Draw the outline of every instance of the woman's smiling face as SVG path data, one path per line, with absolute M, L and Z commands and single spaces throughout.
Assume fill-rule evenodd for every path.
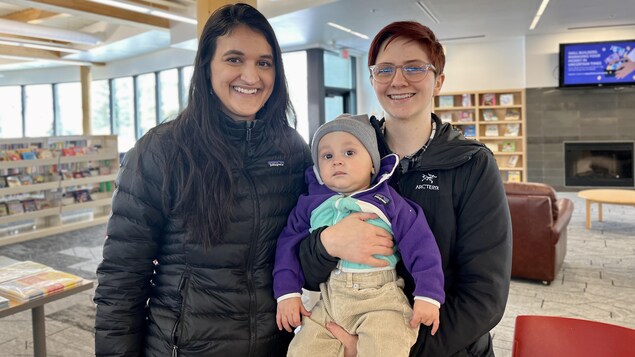
M 416 82 L 411 82 L 407 80 L 399 68 L 390 82 L 381 84 L 372 79 L 372 84 L 378 99 L 388 118 L 406 120 L 424 115 L 429 118 L 433 103 L 433 95 L 438 94 L 443 80 L 430 71 L 423 80 Z M 392 40 L 388 45 L 382 44 L 374 64 L 392 64 L 398 66 L 416 62 L 430 63 L 429 57 L 423 45 L 418 42 L 403 37 L 399 37 Z
M 275 66 L 272 48 L 262 34 L 240 24 L 228 34 L 217 38 L 215 52 L 211 62 L 211 82 L 213 91 L 220 100 L 223 112 L 233 119 L 239 121 L 251 121 L 255 119 L 256 114 L 265 104 L 272 93 L 275 82 Z

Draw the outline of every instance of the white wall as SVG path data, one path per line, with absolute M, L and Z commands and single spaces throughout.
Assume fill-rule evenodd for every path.
M 508 89 L 525 87 L 525 46 L 523 37 L 514 37 L 487 41 L 483 40 L 470 42 L 444 44 L 446 48 L 446 65 L 444 71 L 446 78 L 442 90 L 444 92 Z

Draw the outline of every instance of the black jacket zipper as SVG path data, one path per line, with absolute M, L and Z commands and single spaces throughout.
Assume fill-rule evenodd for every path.
M 183 333 L 183 328 L 179 332 L 179 337 L 176 336 L 177 331 L 182 322 L 184 314 L 186 298 L 189 284 L 190 272 L 189 268 L 186 268 L 185 272 L 184 272 L 178 287 L 178 291 L 181 293 L 182 299 L 179 317 L 173 328 L 171 335 L 172 335 L 173 346 L 172 350 L 171 357 L 178 357 L 178 343 L 181 342 L 182 337 Z

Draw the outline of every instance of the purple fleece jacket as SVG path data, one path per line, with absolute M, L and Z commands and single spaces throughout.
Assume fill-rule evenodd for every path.
M 368 189 L 355 193 L 350 197 L 370 203 L 379 208 L 391 223 L 395 241 L 405 266 L 413 277 L 416 285 L 413 295 L 425 297 L 444 303 L 445 295 L 443 287 L 444 279 L 438 247 L 420 206 L 400 196 L 388 183 L 399 162 L 395 153 L 382 158 L 380 172 L 374 184 Z M 308 193 L 300 197 L 296 206 L 289 216 L 287 225 L 282 232 L 277 242 L 276 257 L 273 273 L 275 298 L 291 293 L 300 293 L 305 281 L 298 257 L 300 242 L 309 235 L 311 212 L 331 196 L 339 195 L 317 180 L 313 167 L 306 169 L 305 177 L 309 188 Z

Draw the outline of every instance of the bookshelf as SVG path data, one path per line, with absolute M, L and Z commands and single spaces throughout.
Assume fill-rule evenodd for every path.
M 506 90 L 495 90 L 443 93 L 435 98 L 434 111 L 442 121 L 451 123 L 454 127 L 463 132 L 466 137 L 480 141 L 490 148 L 494 154 L 504 181 L 526 181 L 526 126 L 525 89 L 508 89 Z
M 105 223 L 110 213 L 111 198 L 115 188 L 114 181 L 120 165 L 116 135 L 90 135 L 88 136 L 76 136 L 0 139 L 0 246 L 62 233 Z

